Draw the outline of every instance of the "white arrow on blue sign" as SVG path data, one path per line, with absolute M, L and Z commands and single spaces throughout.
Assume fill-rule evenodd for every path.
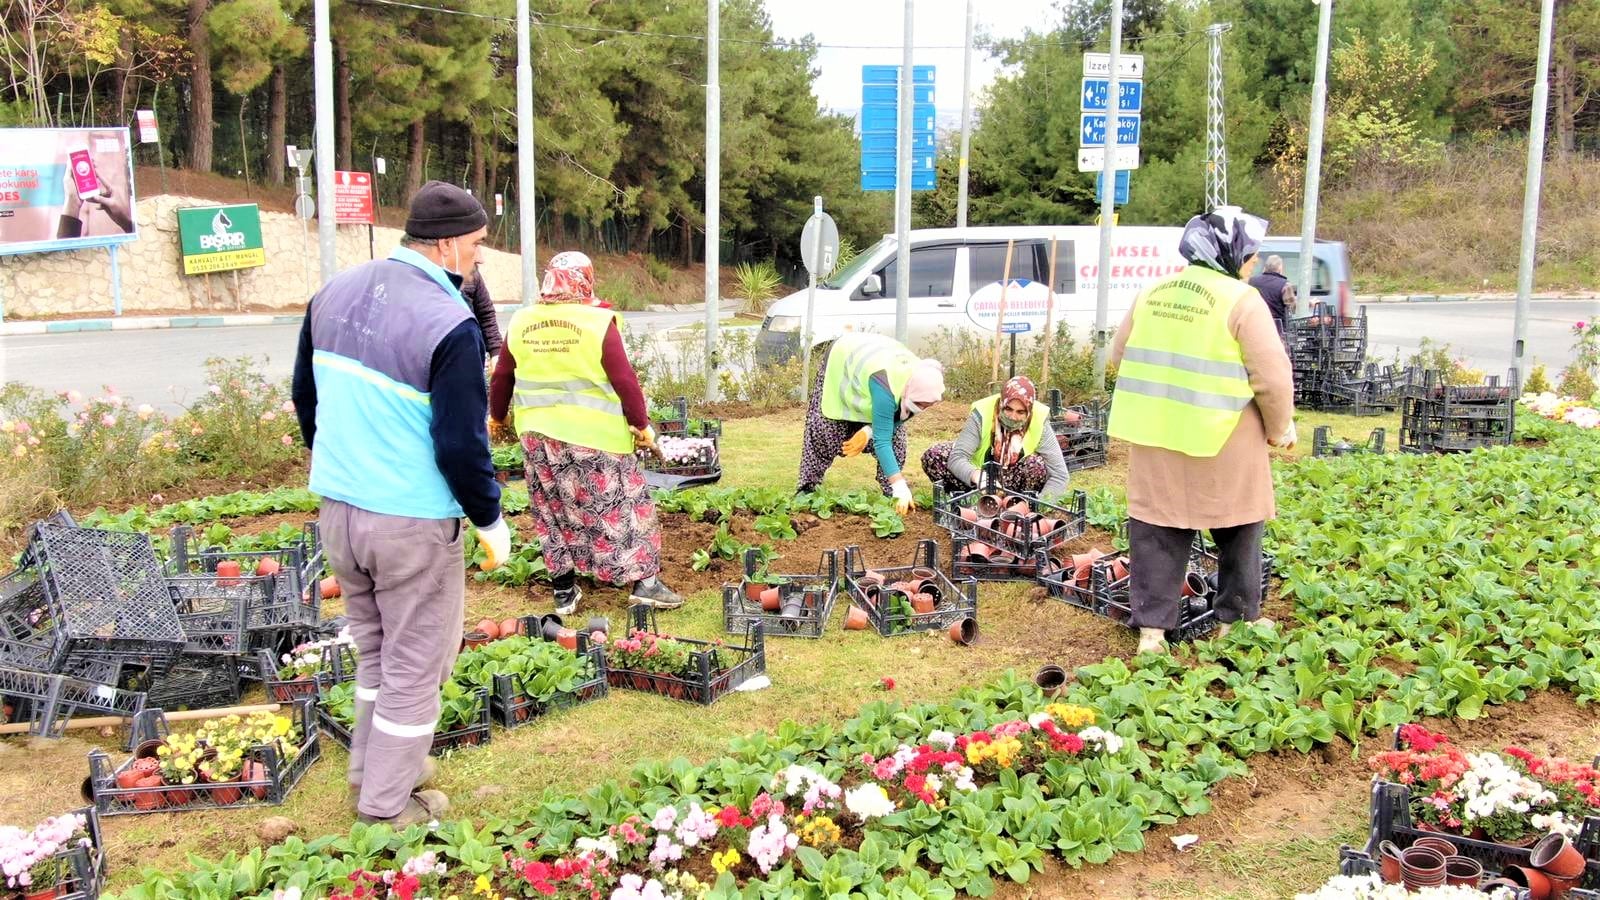
M 1101 78 L 1082 78 L 1081 109 L 1086 112 L 1104 112 L 1108 108 L 1109 80 Z M 1122 81 L 1118 82 L 1119 92 L 1119 101 L 1118 106 L 1120 112 L 1138 112 L 1142 110 L 1143 81 Z
M 1081 113 L 1080 118 L 1080 147 L 1103 147 L 1106 142 L 1107 115 L 1103 113 Z M 1137 114 L 1123 114 L 1118 116 L 1118 122 L 1116 142 L 1119 146 L 1133 146 L 1140 143 L 1141 127 L 1141 117 Z

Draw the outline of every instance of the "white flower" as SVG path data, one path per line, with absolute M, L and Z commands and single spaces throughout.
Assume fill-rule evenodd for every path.
M 591 838 L 580 838 L 575 842 L 576 849 L 582 853 L 590 853 L 604 856 L 612 861 L 617 861 L 619 849 L 613 838 L 606 836 L 597 839 Z
M 954 747 L 956 740 L 956 736 L 951 732 L 940 730 L 936 730 L 928 735 L 927 742 L 928 744 L 939 747 L 946 751 L 950 750 Z
M 278 889 L 273 891 L 273 900 L 301 900 L 302 894 L 302 889 L 296 886 L 285 889 Z
M 1078 732 L 1078 737 L 1083 740 L 1086 744 L 1098 746 L 1106 755 L 1114 755 L 1121 751 L 1125 740 L 1120 736 L 1095 726 L 1091 726 Z
M 844 797 L 846 808 L 858 817 L 864 820 L 887 815 L 895 811 L 895 805 L 881 786 L 875 783 L 868 782 L 846 791 Z
M 141 404 L 137 410 L 137 416 L 142 421 L 148 421 L 153 415 L 155 411 L 153 406 L 146 404 Z
M 1510 900 L 1512 895 L 1506 889 L 1498 889 L 1494 894 L 1487 894 L 1474 888 L 1459 886 L 1426 887 L 1415 893 L 1409 893 L 1401 884 L 1385 885 L 1376 874 L 1363 876 L 1335 876 L 1314 892 L 1297 894 L 1295 900 L 1483 900 L 1488 897 L 1497 900 Z
M 1052 720 L 1051 714 L 1041 711 L 1030 715 L 1027 720 L 1031 728 L 1038 729 L 1044 722 Z

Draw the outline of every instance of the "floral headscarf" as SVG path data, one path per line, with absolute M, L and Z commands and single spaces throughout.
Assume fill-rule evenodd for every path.
M 1206 267 L 1230 276 L 1237 278 L 1244 263 L 1257 253 L 1266 234 L 1268 225 L 1267 221 L 1245 212 L 1237 206 L 1221 206 L 1208 213 L 1193 217 L 1187 224 L 1180 240 L 1179 252 L 1188 262 Z
M 1030 425 L 1037 392 L 1036 386 L 1028 377 L 1018 375 L 1007 381 L 996 401 L 994 420 L 994 432 L 991 437 L 992 453 L 1003 469 L 1011 467 L 1024 455 L 1023 438 Z M 1014 430 L 1006 429 L 1002 423 L 1002 407 L 1011 400 L 1020 400 L 1028 410 L 1020 427 Z
M 595 297 L 595 277 L 592 260 L 585 254 L 578 251 L 565 251 L 555 255 L 548 263 L 541 285 L 539 301 L 543 303 L 570 303 L 609 308 L 609 304 Z

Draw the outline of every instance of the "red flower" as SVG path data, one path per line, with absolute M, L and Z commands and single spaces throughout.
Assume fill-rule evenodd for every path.
M 726 828 L 732 828 L 738 825 L 740 820 L 741 814 L 739 809 L 734 805 L 731 804 L 722 808 L 717 814 L 716 819 L 721 827 Z
M 896 683 L 892 677 L 885 676 L 881 680 L 879 686 L 881 690 L 887 691 L 891 691 L 895 689 Z

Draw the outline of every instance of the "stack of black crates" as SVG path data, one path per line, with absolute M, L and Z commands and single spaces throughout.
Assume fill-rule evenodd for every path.
M 1393 410 L 1398 404 L 1400 391 L 1407 379 L 1406 372 L 1395 367 L 1381 367 L 1367 363 L 1368 324 L 1364 306 L 1356 317 L 1338 316 L 1324 306 L 1317 306 L 1312 315 L 1289 320 L 1283 337 L 1293 369 L 1295 388 L 1295 401 L 1298 408 L 1363 415 L 1371 415 Z
M 1518 373 L 1513 368 L 1503 384 L 1497 376 L 1490 376 L 1483 385 L 1447 385 L 1439 372 L 1430 370 L 1408 380 L 1403 390 L 1400 450 L 1413 453 L 1462 452 L 1485 447 L 1510 445 L 1513 436 L 1516 399 L 1519 395 Z

